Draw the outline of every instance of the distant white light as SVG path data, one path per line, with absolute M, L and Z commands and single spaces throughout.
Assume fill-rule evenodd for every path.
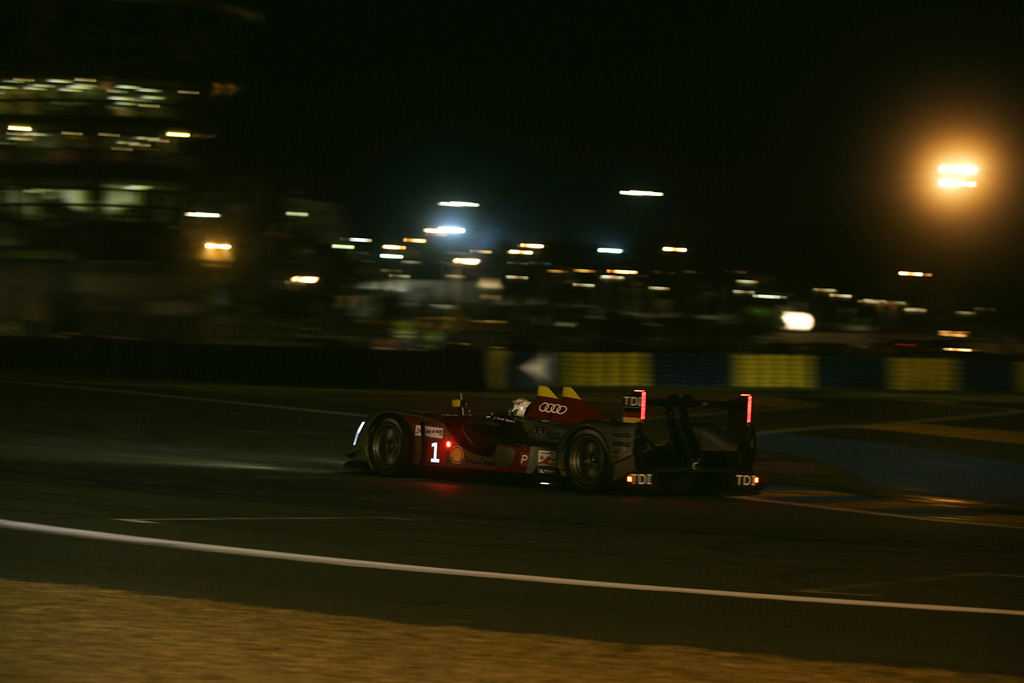
M 390 244 L 382 244 L 381 249 L 393 251 L 403 251 L 407 249 L 406 245 Z
M 541 243 L 529 243 L 523 242 L 518 245 L 520 248 L 534 250 L 541 250 L 545 248 L 545 244 Z
M 436 227 L 430 227 L 424 228 L 423 233 L 439 235 L 447 235 L 466 234 L 466 229 L 459 226 L 438 226 Z
M 232 245 L 228 243 L 205 242 L 204 248 L 210 250 L 232 250 Z
M 289 277 L 289 282 L 299 284 L 314 284 L 318 283 L 320 279 L 319 276 L 311 275 L 297 275 Z
M 573 287 L 586 288 L 594 288 L 597 286 L 593 283 L 585 282 L 573 282 L 572 285 Z
M 688 248 L 684 247 L 664 246 L 661 249 L 662 252 L 687 253 Z
M 439 201 L 437 206 L 461 208 L 476 208 L 480 206 L 480 204 L 475 202 L 454 200 L 447 201 Z
M 504 276 L 506 280 L 530 280 L 529 276 L 525 275 L 517 275 L 509 274 Z
M 285 211 L 285 217 L 309 218 L 309 213 L 304 211 Z
M 222 214 L 214 212 L 209 212 L 194 211 L 190 212 L 186 212 L 184 217 L 201 218 L 220 218 Z
M 620 248 L 602 247 L 596 249 L 597 253 L 608 254 L 621 254 L 625 251 Z
M 909 314 L 924 314 L 928 313 L 928 309 L 921 307 L 908 307 L 903 308 L 903 312 Z
M 601 280 L 615 280 L 617 281 L 625 279 L 625 276 L 616 274 L 610 274 L 606 273 L 599 276 Z
M 149 185 L 134 184 L 130 185 L 126 185 L 121 188 L 126 191 L 145 191 L 152 190 L 153 186 Z
M 358 237 L 350 237 L 348 241 L 355 243 L 371 243 L 373 242 L 372 238 Z
M 506 253 L 509 255 L 533 255 L 534 251 L 527 249 L 508 249 Z
M 639 271 L 631 269 L 607 269 L 607 273 L 618 275 L 635 275 L 639 274 Z
M 668 286 L 656 285 L 649 285 L 648 288 L 649 291 L 669 291 L 672 289 Z
M 930 278 L 934 275 L 931 273 L 919 271 L 910 271 L 902 270 L 897 272 L 900 277 Z
M 784 329 L 790 331 L 810 331 L 814 329 L 816 321 L 813 315 L 809 313 L 800 311 L 783 311 L 781 317 Z
M 355 248 L 354 245 L 350 244 L 332 243 L 330 248 L 337 250 L 352 250 Z
M 664 193 L 659 191 L 637 190 L 620 190 L 618 195 L 641 197 L 660 197 L 664 196 Z
M 408 243 L 423 244 L 427 243 L 427 239 L 423 238 L 405 237 L 402 242 Z
M 971 353 L 974 351 L 972 348 L 960 347 L 943 347 L 942 351 L 948 352 L 967 353 Z
M 14 132 L 32 132 L 33 128 L 27 125 L 7 124 L 7 131 Z
M 192 133 L 185 131 L 176 131 L 172 130 L 170 131 L 166 131 L 165 136 L 171 138 L 190 138 Z
M 459 265 L 472 266 L 476 266 L 481 263 L 481 259 L 472 257 L 457 257 L 453 259 L 452 263 Z
M 404 259 L 404 255 L 395 253 L 386 252 L 379 254 L 379 258 L 383 259 L 400 260 Z

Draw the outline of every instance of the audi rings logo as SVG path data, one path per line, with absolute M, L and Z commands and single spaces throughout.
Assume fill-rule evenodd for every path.
M 537 407 L 540 413 L 547 413 L 555 415 L 561 415 L 566 413 L 568 409 L 568 405 L 546 402 Z

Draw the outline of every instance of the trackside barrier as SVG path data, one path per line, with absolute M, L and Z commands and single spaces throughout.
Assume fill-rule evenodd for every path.
M 752 387 L 799 388 L 816 388 L 820 387 L 818 357 L 805 355 L 759 354 L 732 354 L 730 366 L 730 385 Z
M 298 347 L 232 346 L 84 337 L 60 338 L 0 337 L 0 370 L 92 378 L 187 381 L 378 389 L 471 390 L 523 390 L 541 385 L 588 387 L 689 387 L 788 388 L 997 393 L 1024 394 L 1024 361 L 1005 357 L 958 354 L 954 357 L 889 357 L 832 355 L 725 353 L 569 352 L 458 348 L 435 351 L 387 351 L 329 345 Z
M 834 389 L 998 393 L 1024 393 L 1024 361 L 989 357 L 951 358 L 919 358 L 863 356 L 821 356 L 800 354 L 627 353 L 564 352 L 557 355 L 555 375 L 550 383 L 580 387 L 667 386 Z M 485 353 L 484 376 L 487 388 L 495 390 L 521 389 L 525 386 L 515 367 L 516 359 L 509 351 L 490 350 Z
M 887 358 L 885 366 L 886 389 L 896 391 L 928 391 L 957 392 L 963 390 L 962 372 L 962 362 L 952 358 Z
M 638 352 L 616 353 L 578 352 L 564 352 L 559 355 L 560 383 L 571 386 L 653 386 L 655 374 L 654 354 Z

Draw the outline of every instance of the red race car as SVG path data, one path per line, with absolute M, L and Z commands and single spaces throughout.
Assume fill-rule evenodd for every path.
M 584 402 L 572 387 L 563 387 L 561 398 L 546 386 L 539 386 L 534 400 L 518 399 L 506 410 L 499 413 L 472 414 L 463 398 L 454 400 L 452 415 L 400 410 L 381 410 L 367 417 L 360 425 L 353 442 L 355 460 L 365 460 L 373 471 L 385 476 L 403 476 L 417 469 L 450 469 L 516 473 L 550 481 L 564 481 L 580 492 L 601 492 L 616 486 L 657 491 L 699 491 L 746 494 L 762 489 L 761 479 L 752 472 L 757 449 L 752 418 L 753 395 L 743 394 L 728 400 L 698 400 L 688 395 L 652 399 L 640 388 L 622 397 L 622 418 L 611 419 Z M 653 418 L 647 413 L 652 408 L 663 409 Z

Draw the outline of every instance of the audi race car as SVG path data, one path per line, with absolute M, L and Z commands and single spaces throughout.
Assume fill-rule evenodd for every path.
M 645 390 L 636 390 L 622 397 L 622 419 L 611 419 L 585 403 L 571 387 L 564 387 L 560 398 L 547 386 L 539 386 L 535 400 L 518 399 L 506 413 L 472 414 L 462 398 L 453 401 L 454 414 L 437 414 L 417 411 L 385 410 L 369 415 L 360 425 L 353 442 L 353 459 L 366 461 L 374 472 L 386 476 L 404 476 L 416 470 L 470 470 L 515 473 L 550 481 L 565 481 L 579 492 L 597 493 L 616 486 L 651 491 L 693 491 L 727 493 L 753 493 L 763 488 L 759 477 L 752 472 L 756 453 L 755 429 L 752 423 L 752 396 L 744 393 L 730 400 L 706 401 L 672 395 L 664 399 L 650 399 Z M 663 408 L 659 417 L 649 418 L 648 409 Z

